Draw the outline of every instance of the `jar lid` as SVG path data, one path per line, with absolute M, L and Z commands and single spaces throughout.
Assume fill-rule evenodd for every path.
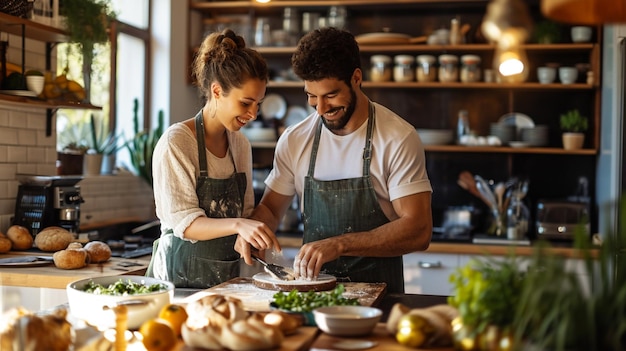
M 436 62 L 436 60 L 435 56 L 431 55 L 418 55 L 416 58 L 417 61 L 421 63 L 429 63 L 431 64 Z
M 414 62 L 414 60 L 413 56 L 407 55 L 398 55 L 394 57 L 394 59 L 395 63 L 402 64 L 410 64 Z
M 373 55 L 370 60 L 371 60 L 372 63 L 390 63 L 391 61 L 391 57 L 386 55 Z
M 470 64 L 474 64 L 482 62 L 480 56 L 476 55 L 464 55 L 462 57 L 461 55 L 461 60 L 463 63 Z
M 458 61 L 458 57 L 454 55 L 445 54 L 439 56 L 439 62 L 442 63 L 457 63 Z

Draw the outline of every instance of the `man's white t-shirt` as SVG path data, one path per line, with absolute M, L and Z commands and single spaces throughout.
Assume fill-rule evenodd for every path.
M 391 205 L 391 201 L 406 196 L 422 192 L 433 192 L 426 170 L 424 149 L 416 130 L 412 125 L 384 106 L 373 102 L 375 109 L 375 123 L 372 135 L 372 156 L 370 171 L 373 184 L 382 209 L 390 221 L 398 218 Z M 279 139 L 276 147 L 273 168 L 265 182 L 268 187 L 280 194 L 289 196 L 297 194 L 302 203 L 302 195 L 305 177 L 307 173 L 316 129 L 321 117 L 314 112 L 303 121 L 286 129 Z M 318 180 L 334 180 L 361 177 L 363 173 L 363 155 L 367 130 L 367 120 L 358 129 L 349 135 L 341 136 L 332 133 L 323 125 L 322 129 L 315 168 L 314 178 Z

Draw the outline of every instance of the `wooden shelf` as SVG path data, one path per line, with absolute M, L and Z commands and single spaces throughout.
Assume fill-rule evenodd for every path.
M 49 109 L 87 109 L 100 110 L 103 108 L 101 107 L 90 104 L 78 102 L 66 102 L 42 100 L 43 99 L 4 94 L 0 93 L 0 100 L 3 104 L 20 106 L 27 107 Z
M 473 146 L 451 145 L 425 145 L 425 151 L 429 152 L 456 153 L 494 153 L 517 154 L 541 154 L 564 155 L 582 155 L 593 156 L 597 155 L 597 150 L 591 149 L 567 150 L 556 147 L 532 147 L 516 148 L 504 146 Z
M 68 40 L 68 36 L 66 32 L 55 27 L 49 26 L 25 19 L 2 13 L 0 13 L 0 32 L 6 32 L 10 34 L 21 36 L 23 35 L 28 38 L 50 43 L 63 42 Z
M 362 86 L 365 88 L 404 89 L 504 89 L 527 90 L 543 90 L 547 91 L 556 90 L 594 90 L 597 86 L 583 83 L 569 84 L 562 84 L 558 83 L 548 84 L 541 84 L 537 82 L 513 83 L 491 83 L 479 82 L 473 83 L 451 82 L 444 83 L 440 82 L 378 82 L 364 81 Z M 303 87 L 304 83 L 300 81 L 270 81 L 267 87 L 274 88 L 294 88 Z
M 380 5 L 380 0 L 307 0 L 303 1 L 295 0 L 291 0 L 271 1 L 267 3 L 260 3 L 253 0 L 235 0 L 233 1 L 190 1 L 190 8 L 196 10 L 215 10 L 259 8 L 305 7 L 349 6 L 373 6 Z M 384 4 L 389 5 L 422 4 L 432 4 L 433 0 L 387 0 Z M 447 3 L 452 4 L 462 3 L 467 4 L 486 4 L 489 0 L 438 0 L 438 3 L 443 4 Z

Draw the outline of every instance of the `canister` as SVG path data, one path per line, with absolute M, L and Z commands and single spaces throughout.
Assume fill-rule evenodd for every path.
M 415 77 L 415 73 L 413 68 L 414 60 L 413 56 L 407 55 L 398 55 L 394 57 L 394 69 L 393 73 L 394 81 L 399 82 L 407 82 L 414 81 Z
M 436 80 L 437 74 L 436 64 L 436 60 L 435 56 L 429 55 L 418 55 L 416 58 L 417 63 L 416 72 L 417 82 L 432 82 Z
M 454 82 L 458 81 L 459 74 L 458 63 L 458 57 L 454 55 L 445 54 L 439 56 L 439 82 Z
M 481 58 L 476 55 L 462 55 L 461 58 L 461 65 L 462 63 L 460 78 L 462 82 L 476 82 L 480 81 L 481 77 L 481 67 L 480 69 Z
M 384 55 L 373 55 L 370 60 L 371 65 L 370 72 L 370 80 L 373 82 L 378 82 L 391 81 L 392 75 L 392 69 L 391 64 L 392 60 L 390 56 Z

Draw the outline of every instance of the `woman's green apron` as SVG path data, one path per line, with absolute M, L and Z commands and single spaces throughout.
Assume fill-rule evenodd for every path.
M 177 287 L 206 288 L 219 284 L 239 275 L 240 259 L 239 255 L 234 249 L 236 234 L 225 237 L 204 241 L 198 241 L 194 243 L 175 237 L 171 229 L 161 236 L 154 244 L 153 255 L 147 275 L 170 281 Z M 208 177 L 208 171 L 202 114 L 200 111 L 195 118 L 199 158 L 200 174 L 198 178 L 196 191 L 200 206 L 209 218 L 230 218 L 241 217 L 243 211 L 244 197 L 246 189 L 246 173 L 237 173 L 236 166 L 233 159 L 235 172 L 229 179 L 216 179 Z M 233 158 L 229 148 L 229 156 Z
M 314 179 L 314 172 L 322 125 L 321 120 L 317 128 L 312 150 L 310 163 L 304 186 L 304 211 L 303 215 L 304 229 L 303 243 L 307 243 L 351 232 L 368 231 L 389 222 L 388 218 L 384 214 L 378 202 L 370 177 L 371 149 L 371 139 L 375 121 L 374 106 L 370 103 L 367 133 L 363 158 L 363 177 L 328 181 L 322 181 Z M 343 256 L 335 260 L 324 264 L 322 271 L 335 276 L 340 280 L 356 282 L 387 282 L 387 292 L 396 293 L 404 292 L 404 286 L 402 257 L 351 257 Z M 362 240 L 368 240 L 365 235 Z

